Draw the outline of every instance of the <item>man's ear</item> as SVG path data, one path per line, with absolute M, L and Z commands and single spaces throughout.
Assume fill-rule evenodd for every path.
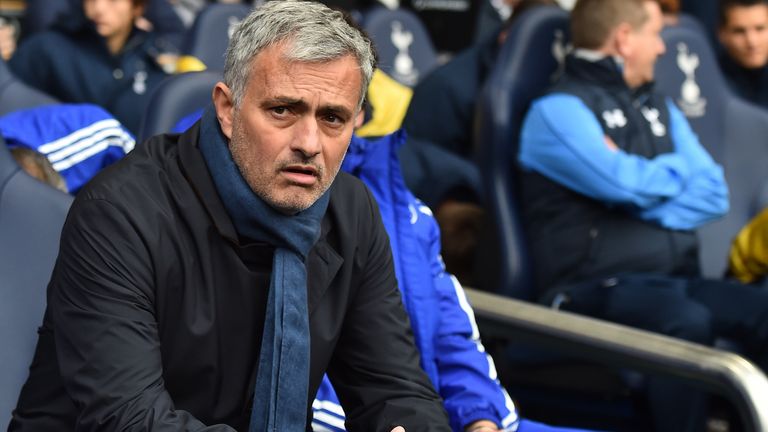
M 365 119 L 365 109 L 360 109 L 355 118 L 355 122 L 354 127 L 356 129 L 362 126 Z
M 234 104 L 230 88 L 222 82 L 218 82 L 213 90 L 212 98 L 218 120 L 223 134 L 229 139 L 231 139 L 232 132 Z
M 616 54 L 623 58 L 625 58 L 630 55 L 633 49 L 632 40 L 634 36 L 634 30 L 629 23 L 624 22 L 618 25 L 614 31 L 613 35 Z

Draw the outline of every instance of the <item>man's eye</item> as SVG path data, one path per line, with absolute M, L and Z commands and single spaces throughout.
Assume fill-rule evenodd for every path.
M 273 113 L 279 115 L 283 115 L 287 113 L 287 109 L 284 107 L 275 107 L 271 109 Z
M 332 114 L 326 115 L 325 120 L 325 121 L 331 124 L 343 124 L 344 120 L 340 117 L 336 115 Z

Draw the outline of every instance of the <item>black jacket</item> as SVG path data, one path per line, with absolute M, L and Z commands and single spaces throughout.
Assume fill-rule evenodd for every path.
M 61 250 L 49 288 L 49 303 L 30 377 L 23 390 L 10 430 L 49 431 L 74 430 L 76 421 L 83 430 L 175 431 L 180 430 L 247 430 L 258 357 L 273 251 L 267 244 L 242 244 L 217 194 L 197 144 L 197 126 L 180 136 L 159 136 L 138 147 L 122 161 L 104 171 L 77 196 L 63 231 Z M 310 393 L 307 398 L 310 405 L 326 369 L 347 412 L 348 429 L 362 431 L 388 431 L 401 424 L 410 432 L 449 430 L 441 402 L 419 365 L 418 355 L 396 283 L 389 243 L 373 198 L 360 181 L 341 172 L 332 186 L 330 204 L 322 225 L 322 235 L 308 257 L 308 295 L 311 336 Z

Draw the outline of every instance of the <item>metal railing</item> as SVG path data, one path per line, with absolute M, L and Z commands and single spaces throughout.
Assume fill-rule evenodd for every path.
M 550 347 L 557 351 L 613 366 L 627 367 L 642 372 L 680 378 L 694 386 L 723 395 L 737 407 L 745 428 L 750 431 L 768 432 L 768 379 L 757 367 L 739 355 L 633 328 L 586 317 L 467 288 L 467 293 L 484 336 L 499 336 Z

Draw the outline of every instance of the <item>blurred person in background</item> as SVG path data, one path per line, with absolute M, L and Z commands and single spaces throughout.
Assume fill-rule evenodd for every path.
M 732 90 L 744 99 L 764 107 L 768 107 L 768 47 L 768 0 L 722 0 L 720 4 L 718 37 L 723 49 L 720 58 L 720 65 Z
M 167 49 L 162 46 L 162 41 L 149 32 L 140 29 L 135 25 L 144 12 L 146 0 L 72 0 L 71 14 L 62 15 L 51 30 L 34 34 L 24 40 L 11 56 L 8 64 L 13 73 L 27 84 L 53 96 L 63 102 L 78 103 L 86 102 L 100 105 L 112 114 L 135 135 L 140 127 L 140 121 L 151 91 L 166 75 L 158 61 Z

